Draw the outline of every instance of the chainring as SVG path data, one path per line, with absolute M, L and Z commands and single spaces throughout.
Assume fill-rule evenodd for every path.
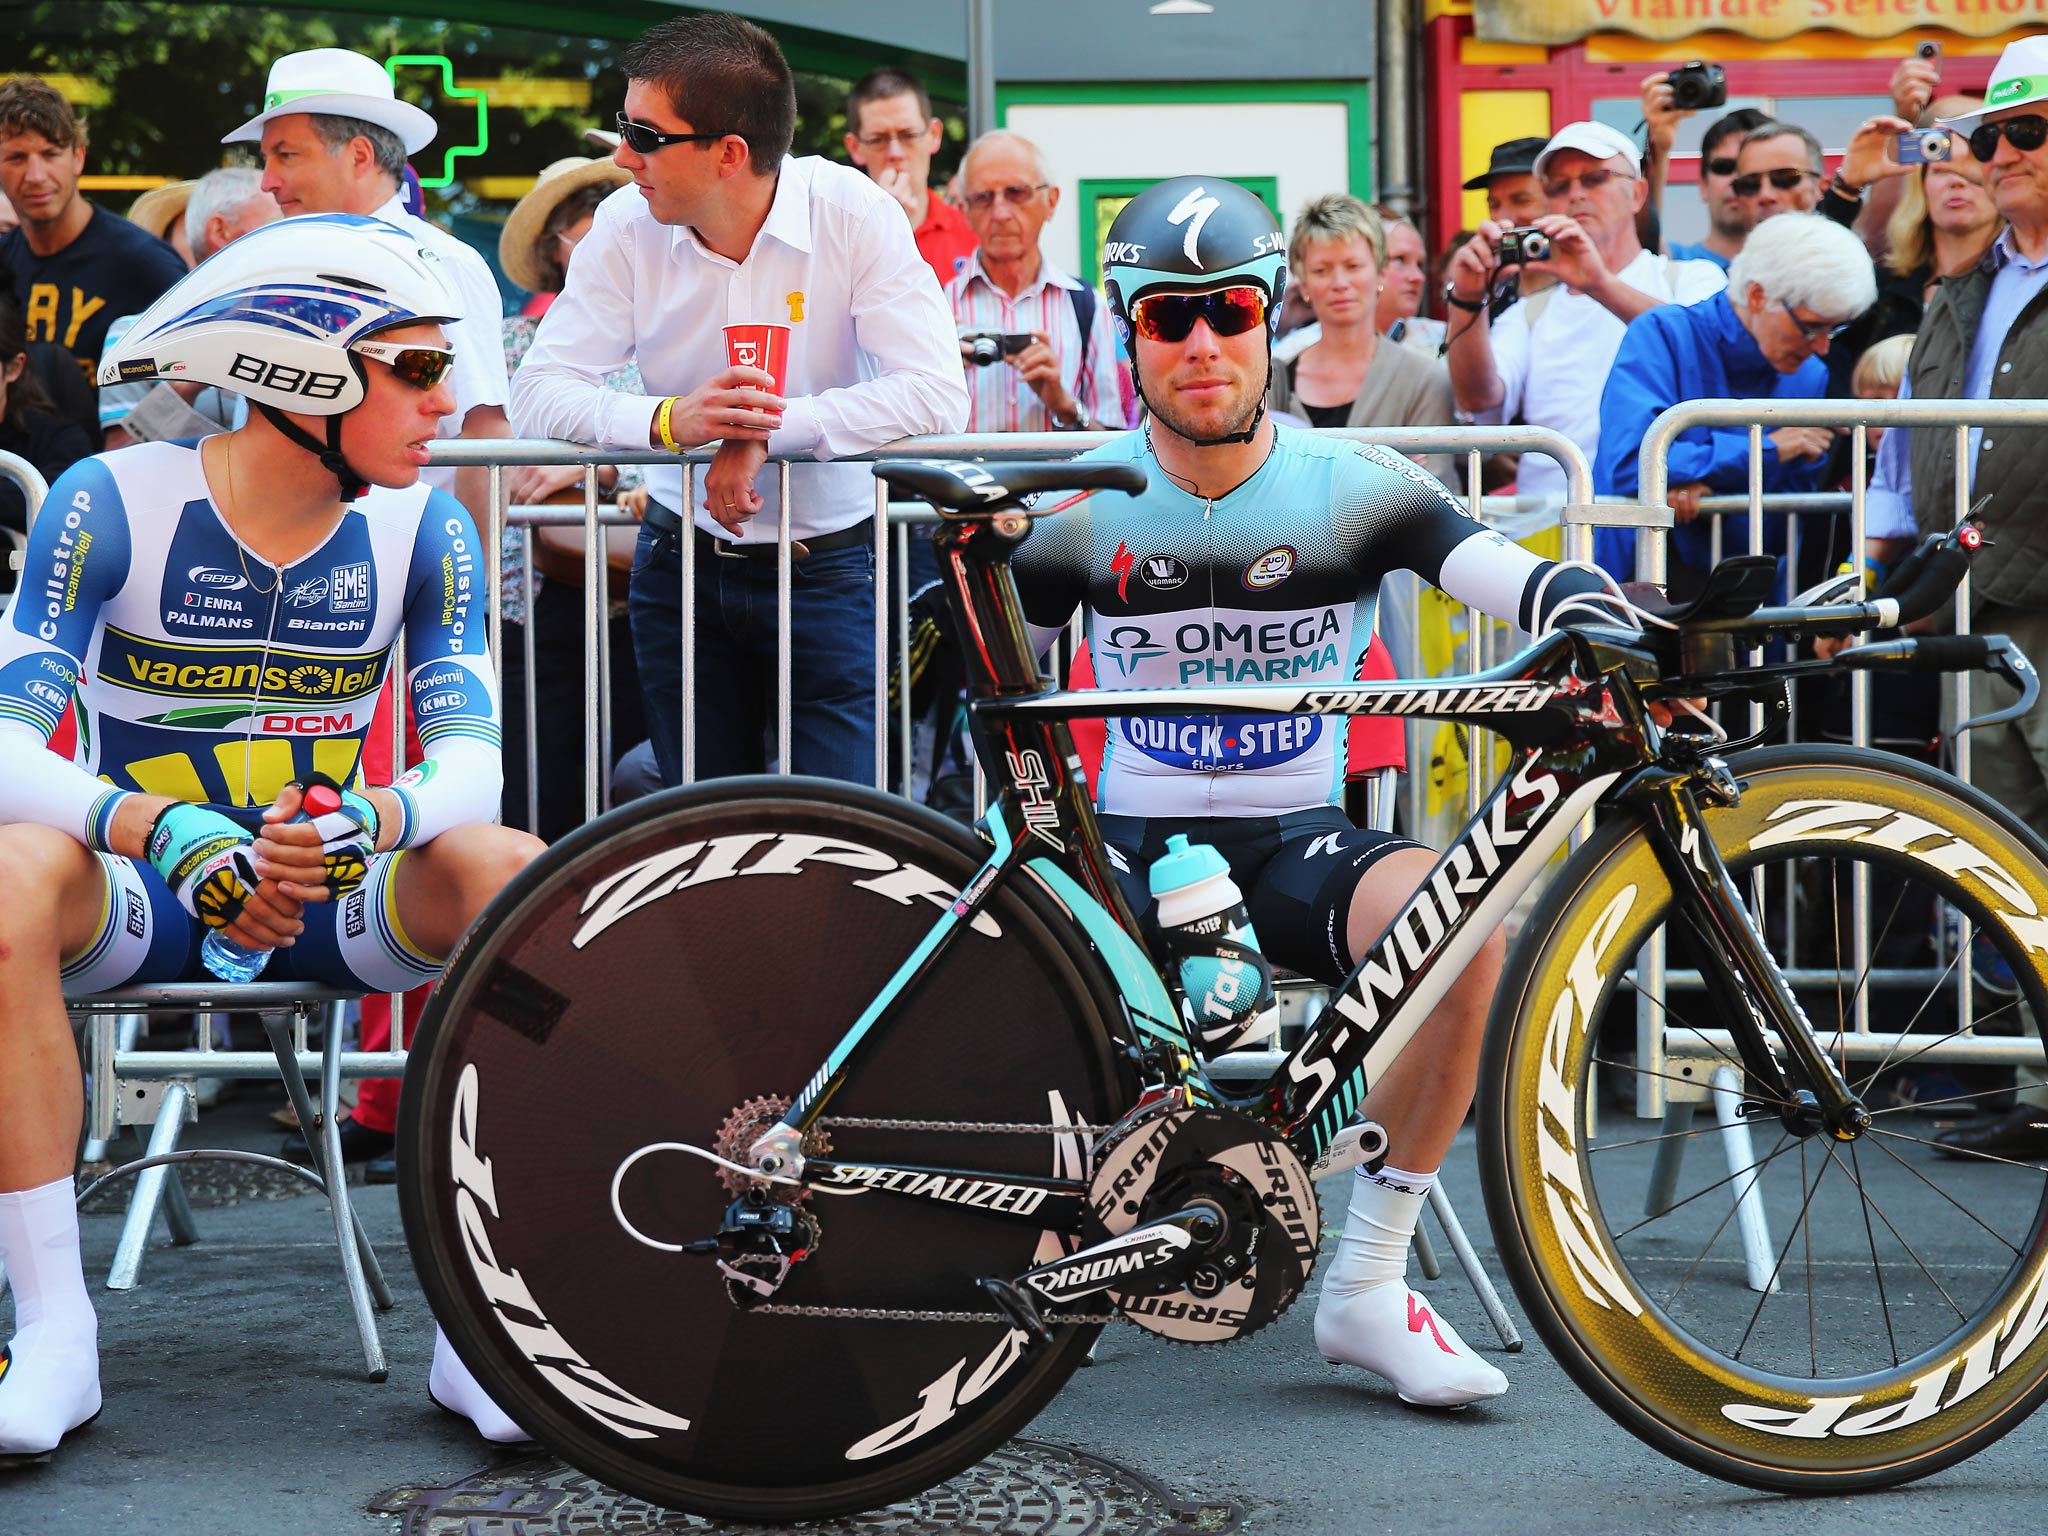
M 712 1150 L 727 1161 L 746 1165 L 754 1143 L 779 1123 L 793 1102 L 788 1097 L 764 1096 L 740 1103 L 722 1123 Z M 753 1194 L 775 1204 L 801 1204 L 808 1200 L 810 1190 L 786 1184 L 769 1184 L 723 1168 L 718 1175 L 731 1196 Z M 802 1154 L 806 1159 L 825 1158 L 831 1153 L 830 1136 L 816 1125 L 802 1139 Z
M 1162 1104 L 1132 1118 L 1098 1148 L 1082 1242 L 1093 1243 L 1195 1204 L 1207 1204 L 1224 1216 L 1224 1233 L 1166 1290 L 1116 1289 L 1106 1293 L 1130 1322 L 1162 1337 L 1189 1343 L 1222 1343 L 1254 1333 L 1281 1315 L 1304 1288 L 1320 1251 L 1320 1215 L 1311 1174 L 1273 1128 L 1233 1111 Z

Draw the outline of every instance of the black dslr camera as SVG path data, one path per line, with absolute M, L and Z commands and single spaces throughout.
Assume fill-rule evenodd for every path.
M 1544 231 L 1531 227 L 1520 227 L 1503 232 L 1496 248 L 1496 254 L 1503 265 L 1546 260 L 1551 253 L 1551 240 Z
M 1725 106 L 1727 99 L 1727 85 L 1725 69 L 1717 64 L 1694 61 L 1669 71 L 1668 82 L 1673 94 L 1673 104 L 1677 109 L 1691 111 Z

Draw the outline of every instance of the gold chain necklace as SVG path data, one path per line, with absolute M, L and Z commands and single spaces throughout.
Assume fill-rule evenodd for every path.
M 222 509 L 222 514 L 234 539 L 237 554 L 245 582 L 256 595 L 272 595 L 282 582 L 283 569 L 274 567 L 276 577 L 268 588 L 256 587 L 247 565 L 241 537 L 235 527 L 236 517 L 230 515 L 230 509 L 239 510 L 232 482 L 232 451 L 234 435 L 231 431 L 225 437 L 223 474 L 228 506 Z

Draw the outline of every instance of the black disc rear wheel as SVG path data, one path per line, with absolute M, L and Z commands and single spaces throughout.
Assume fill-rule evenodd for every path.
M 713 1148 L 724 1126 L 763 1098 L 794 1097 L 988 854 L 964 828 L 900 800 L 824 781 L 756 778 L 679 791 L 634 804 L 560 843 L 515 880 L 456 954 L 421 1023 L 403 1102 L 406 1231 L 434 1312 L 487 1391 L 543 1444 L 579 1468 L 637 1496 L 705 1515 L 806 1519 L 870 1508 L 919 1492 L 979 1459 L 1027 1424 L 1083 1359 L 1097 1329 L 1062 1326 L 1053 1345 L 1028 1352 L 976 1285 L 982 1277 L 1010 1278 L 1060 1250 L 1054 1235 L 998 1213 L 877 1193 L 805 1197 L 817 1245 L 772 1299 L 803 1307 L 974 1314 L 964 1321 L 773 1315 L 736 1308 L 714 1260 L 650 1247 L 711 1237 L 731 1196 L 713 1164 L 680 1152 L 634 1154 L 661 1142 Z M 1067 915 L 1028 874 L 1011 880 L 898 1012 L 827 1111 L 834 1158 L 1085 1179 L 1087 1136 L 848 1126 L 855 1119 L 1106 1126 L 1130 1101 L 1111 1041 L 1115 986 Z

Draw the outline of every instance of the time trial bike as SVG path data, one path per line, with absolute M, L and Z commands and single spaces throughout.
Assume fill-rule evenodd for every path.
M 1825 661 L 1744 662 L 1747 646 L 1890 629 L 1943 603 L 1979 542 L 1974 526 L 1927 539 L 1876 597 L 1771 604 L 1773 561 L 1727 561 L 1690 605 L 1588 608 L 1492 670 L 1433 681 L 1060 692 L 1039 671 L 1008 567 L 1035 493 L 1137 491 L 1132 465 L 892 463 L 877 475 L 940 509 L 939 561 L 971 679 L 971 725 L 994 797 L 977 833 L 897 797 L 800 777 L 716 781 L 638 801 L 571 834 L 516 878 L 459 948 L 422 1019 L 402 1103 L 404 1222 L 432 1309 L 486 1389 L 551 1451 L 626 1492 L 700 1514 L 772 1519 L 832 1516 L 910 1496 L 973 1463 L 1026 1425 L 1114 1320 L 1180 1343 L 1225 1343 L 1270 1324 L 1306 1287 L 1323 1236 L 1315 1179 L 1384 1156 L 1384 1136 L 1353 1113 L 1477 948 L 1548 868 L 1492 1009 L 1480 1079 L 1478 1153 L 1501 1259 L 1542 1338 L 1592 1399 L 1654 1448 L 1722 1478 L 1787 1491 L 1868 1489 L 1934 1472 L 2008 1431 L 2048 1393 L 2048 1175 L 2002 1158 L 1937 1159 L 1919 1111 L 1882 1095 L 1898 1064 L 1960 1029 L 1949 999 L 1965 921 L 2017 979 L 2004 1024 L 2035 1038 L 2048 1003 L 2048 849 L 2001 807 L 1942 772 L 1877 751 L 1737 742 L 1661 726 L 1660 701 L 1753 699 L 1781 719 L 1792 678 L 1830 669 L 1993 670 L 2031 707 L 2039 686 L 2025 658 L 2000 636 L 1866 642 Z M 1151 937 L 1112 878 L 1067 721 L 1190 715 L 1432 716 L 1499 733 L 1512 764 L 1424 883 L 1268 1079 L 1246 1089 L 1212 1079 Z M 1642 1009 L 1721 1069 L 1760 1150 L 1729 1174 L 1695 1157 L 1693 1185 L 1651 1177 L 1657 1141 L 1718 1134 L 1603 1113 L 1598 1085 L 1661 1069 L 1632 1052 Z M 1729 1230 L 1738 1191 L 1771 1212 L 1774 1265 L 1753 1291 Z M 1847 918 L 1854 888 L 1869 892 L 1871 959 L 1860 966 Z M 1861 1007 L 1892 1035 L 1852 1031 Z M 1672 1065 L 1674 1097 L 1702 1086 Z

